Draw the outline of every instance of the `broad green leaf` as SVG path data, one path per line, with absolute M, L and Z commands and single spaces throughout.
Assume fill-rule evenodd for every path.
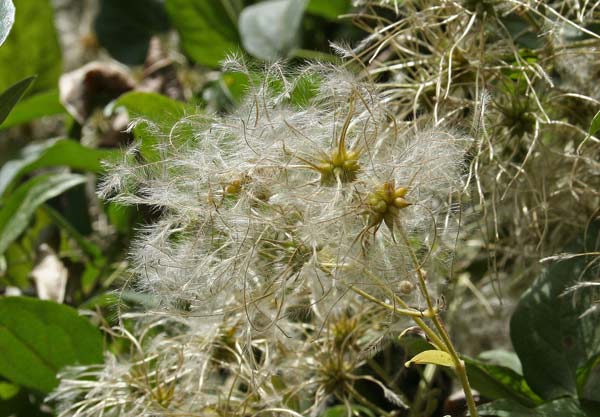
M 588 133 L 591 136 L 595 135 L 596 133 L 600 131 L 600 110 L 594 117 L 592 120 Z
M 337 20 L 338 16 L 347 13 L 351 8 L 351 0 L 310 0 L 305 10 L 309 13 L 320 16 L 330 20 Z
M 13 85 L 0 94 L 0 126 L 3 123 L 10 113 L 11 111 L 23 96 L 27 90 L 36 78 L 37 77 L 33 76 L 22 80 Z
M 135 92 L 129 92 L 119 97 L 114 103 L 112 107 L 115 108 L 122 107 L 126 108 L 130 116 L 134 117 L 143 117 L 158 122 L 175 120 L 185 116 L 188 109 L 185 103 L 171 99 L 163 95 L 155 93 Z
M 299 30 L 307 0 L 268 0 L 246 7 L 239 16 L 239 26 L 244 48 L 255 57 L 266 60 L 273 60 L 288 56 L 291 51 L 298 46 Z
M 590 417 L 582 409 L 578 401 L 571 398 L 562 398 L 560 399 L 545 403 L 535 408 L 536 411 L 540 417 Z
M 126 109 L 131 119 L 142 118 L 142 122 L 137 124 L 133 130 L 134 136 L 141 141 L 141 154 L 149 162 L 157 161 L 160 157 L 156 148 L 159 139 L 156 134 L 169 134 L 173 126 L 181 119 L 193 111 L 190 107 L 183 103 L 155 93 L 131 92 L 123 95 L 112 104 L 112 108 L 117 111 L 121 108 Z M 157 129 L 162 129 L 162 132 L 157 132 Z
M 580 280 L 592 280 L 593 268 L 587 268 L 592 256 L 579 256 L 556 262 L 546 269 L 542 275 L 538 277 L 527 292 L 521 298 L 511 319 L 510 332 L 514 349 L 522 363 L 524 376 L 531 388 L 544 399 L 552 399 L 564 396 L 577 396 L 577 370 L 586 364 L 589 359 L 600 352 L 600 327 L 594 314 L 582 315 L 594 301 L 593 292 L 582 289 L 575 294 L 562 295 L 566 289 L 574 285 Z M 587 230 L 585 243 L 583 237 L 565 249 L 566 253 L 579 253 L 598 251 L 598 239 L 599 221 Z
M 79 142 L 68 139 L 51 139 L 44 142 L 31 144 L 22 149 L 18 157 L 4 164 L 0 170 L 0 196 L 2 196 L 10 186 L 19 178 L 24 175 L 37 169 L 50 167 L 65 166 L 77 170 L 99 173 L 103 171 L 102 161 L 115 158 L 118 154 L 117 150 L 96 149 L 83 146 Z
M 512 369 L 516 374 L 522 375 L 522 366 L 519 359 L 517 355 L 513 352 L 501 349 L 495 349 L 491 350 L 485 351 L 478 355 L 478 359 L 486 363 L 506 367 Z
M 239 36 L 237 30 L 237 16 L 234 11 L 225 8 L 224 3 L 230 3 L 219 0 L 166 0 L 165 6 L 172 23 L 180 35 L 184 52 L 195 62 L 210 67 L 218 67 L 223 59 L 230 53 L 239 49 Z
M 589 417 L 581 408 L 579 404 L 575 399 L 568 398 L 565 398 L 546 403 L 534 408 L 529 408 L 511 400 L 504 399 L 491 402 L 478 407 L 479 415 L 484 416 L 511 417 Z
M 1 375 L 13 382 L 46 393 L 57 387 L 56 373 L 68 365 L 102 363 L 102 339 L 98 330 L 86 319 L 78 315 L 77 311 L 67 306 L 53 302 L 24 297 L 2 297 L 0 302 L 0 371 Z
M 69 189 L 84 182 L 86 178 L 82 175 L 66 173 L 61 173 L 57 174 L 47 174 L 36 176 L 19 187 L 5 200 L 0 212 L 0 254 L 4 252 L 8 247 L 26 228 L 32 215 L 39 206 L 46 201 L 59 195 Z
M 95 30 L 100 44 L 116 59 L 129 65 L 143 64 L 147 55 L 150 38 L 157 33 L 165 32 L 169 27 L 168 18 L 165 11 L 163 2 L 158 0 L 101 0 L 99 12 L 95 20 Z
M 15 13 L 15 8 L 12 0 L 0 0 L 0 46 L 4 43 L 14 23 Z
M 58 79 L 62 72 L 61 53 L 54 25 L 54 18 L 51 0 L 19 0 L 16 5 L 15 22 L 10 34 L 0 49 L 0 91 L 26 77 L 38 74 L 36 82 L 28 92 L 29 95 L 57 88 Z
M 437 350 L 428 350 L 420 353 L 415 356 L 410 360 L 405 363 L 405 367 L 410 367 L 411 364 L 432 364 L 449 367 L 453 367 L 454 365 L 452 358 L 448 353 L 443 351 Z
M 6 119 L 0 126 L 1 129 L 6 129 L 21 124 L 27 123 L 44 116 L 50 116 L 64 113 L 65 109 L 60 102 L 57 90 L 52 90 L 31 96 L 21 101 L 15 106 Z
M 543 401 L 531 390 L 522 376 L 511 369 L 506 367 L 488 363 L 473 359 L 464 357 L 468 376 L 471 386 L 475 389 L 483 396 L 492 400 L 505 398 L 516 401 L 526 406 L 535 406 Z

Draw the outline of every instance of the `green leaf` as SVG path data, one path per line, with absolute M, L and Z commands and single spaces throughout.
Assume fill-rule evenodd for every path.
M 255 57 L 266 60 L 272 60 L 288 56 L 291 51 L 298 46 L 300 26 L 307 0 L 269 0 L 246 7 L 242 12 L 239 19 L 239 26 L 244 48 Z
M 522 366 L 518 357 L 514 352 L 510 352 L 502 349 L 495 349 L 491 350 L 485 351 L 478 355 L 478 359 L 486 363 L 506 367 L 512 369 L 516 374 L 522 375 Z
M 143 64 L 147 55 L 150 40 L 153 35 L 166 31 L 169 27 L 168 18 L 162 1 L 156 0 L 101 0 L 99 12 L 95 20 L 94 26 L 100 44 L 116 59 L 128 65 L 134 65 Z
M 112 108 L 117 111 L 121 108 L 125 108 L 131 118 L 144 118 L 143 122 L 136 125 L 133 131 L 135 138 L 141 141 L 141 145 L 140 150 L 143 157 L 149 162 L 153 162 L 160 159 L 156 145 L 158 144 L 157 129 L 162 129 L 162 134 L 168 134 L 173 126 L 182 118 L 193 111 L 192 109 L 183 103 L 155 93 L 131 92 L 123 95 L 112 104 Z
M 43 406 L 43 397 L 39 392 L 30 390 L 19 386 L 19 391 L 12 397 L 5 400 L 0 399 L 0 417 L 53 417 L 52 415 L 46 412 L 49 408 Z M 43 407 L 46 411 L 42 411 Z
M 581 408 L 579 404 L 575 399 L 569 398 L 564 398 L 554 401 L 545 403 L 535 408 L 529 408 L 511 400 L 498 400 L 479 406 L 478 411 L 481 416 L 516 417 L 589 417 Z
M 158 122 L 170 121 L 178 119 L 186 114 L 187 106 L 182 102 L 171 99 L 163 95 L 155 93 L 137 92 L 129 92 L 119 97 L 114 103 L 112 107 L 115 109 L 119 107 L 125 107 L 131 117 L 143 117 Z
M 18 394 L 20 387 L 17 385 L 1 381 L 0 382 L 0 400 L 6 400 L 11 398 Z
M 449 367 L 453 367 L 454 363 L 451 356 L 446 352 L 439 350 L 428 350 L 420 353 L 415 356 L 404 364 L 407 367 L 414 363 L 417 364 L 432 364 Z
M 70 237 L 74 240 L 82 251 L 96 264 L 101 264 L 105 262 L 100 247 L 88 240 L 70 223 L 56 210 L 48 205 L 43 205 L 42 209 L 47 216 Z
M 511 369 L 503 366 L 487 363 L 470 358 L 464 357 L 469 381 L 473 388 L 480 392 L 481 395 L 489 399 L 510 399 L 518 402 L 526 406 L 533 406 L 543 402 L 531 389 L 527 384 L 523 376 Z
M 0 274 L 2 285 L 8 285 L 20 288 L 25 288 L 29 286 L 29 276 L 34 266 L 34 257 L 32 256 L 36 254 L 26 251 L 18 242 L 14 242 L 5 250 L 4 255 L 7 269 Z
M 597 388 L 600 386 L 600 354 L 597 354 L 589 359 L 585 365 L 577 369 L 577 381 L 578 393 L 580 398 L 600 403 L 600 389 Z
M 54 25 L 53 11 L 50 0 L 19 0 L 17 4 L 14 27 L 5 42 L 0 49 L 0 91 L 28 76 L 38 74 L 35 85 L 29 90 L 28 95 L 57 88 L 58 79 L 62 71 L 61 53 Z
M 52 224 L 51 219 L 42 209 L 37 209 L 30 224 L 20 239 L 13 242 L 4 253 L 6 264 L 6 269 L 0 272 L 0 280 L 10 285 L 21 288 L 27 288 L 30 284 L 29 280 L 30 274 L 35 265 L 36 252 L 48 227 Z
M 119 152 L 115 150 L 97 149 L 86 147 L 76 141 L 68 139 L 51 139 L 44 142 L 31 144 L 22 149 L 18 157 L 4 164 L 0 170 L 0 195 L 1 197 L 14 182 L 24 175 L 37 169 L 61 166 L 65 166 L 72 169 L 97 173 L 103 172 L 102 161 L 115 158 Z
M 34 76 L 22 80 L 13 85 L 0 94 L 0 126 L 5 120 L 11 111 L 23 96 L 36 77 Z
M 125 235 L 129 234 L 136 220 L 137 210 L 136 206 L 128 206 L 109 201 L 105 208 L 106 214 L 110 222 L 118 232 Z
M 600 110 L 593 118 L 588 132 L 589 136 L 593 136 L 594 135 L 598 132 L 600 131 Z
M 15 8 L 12 0 L 0 0 L 0 46 L 4 43 L 14 23 L 15 15 Z
M 590 280 L 594 269 L 586 267 L 593 258 L 590 256 L 579 256 L 554 263 L 537 278 L 530 288 L 521 298 L 511 319 L 510 332 L 514 349 L 521 361 L 525 378 L 533 390 L 545 399 L 552 399 L 564 396 L 577 396 L 577 383 L 576 372 L 593 356 L 600 353 L 600 327 L 594 314 L 582 315 L 594 301 L 591 291 L 579 290 L 576 295 L 562 295 L 566 289 L 574 285 L 580 280 Z M 598 231 L 600 222 L 595 222 L 586 233 L 586 242 L 583 237 L 567 248 L 565 252 L 574 254 L 593 251 L 598 251 Z
M 307 12 L 315 15 L 320 16 L 333 21 L 337 20 L 339 16 L 348 12 L 351 8 L 351 0 L 310 0 L 306 8 Z
M 60 173 L 58 174 L 46 174 L 35 177 L 22 185 L 13 192 L 4 202 L 4 204 L 0 210 L 0 254 L 4 252 L 8 247 L 26 228 L 32 215 L 39 206 L 46 201 L 59 195 L 70 188 L 83 183 L 86 178 L 82 175 L 66 173 Z
M 52 90 L 31 96 L 19 102 L 13 109 L 10 114 L 0 126 L 1 129 L 6 129 L 18 125 L 30 122 L 41 117 L 55 115 L 64 113 L 65 109 L 60 102 L 57 90 Z
M 57 387 L 56 373 L 67 365 L 102 363 L 102 339 L 98 330 L 86 319 L 78 315 L 77 311 L 67 306 L 53 302 L 24 297 L 2 297 L 0 301 L 0 363 L 0 374 L 13 382 L 46 393 Z
M 239 49 L 239 37 L 237 31 L 237 17 L 234 12 L 224 7 L 224 2 L 220 0 L 166 0 L 166 9 L 173 25 L 177 30 L 181 38 L 183 50 L 193 61 L 211 67 L 218 67 L 221 61 L 230 53 Z

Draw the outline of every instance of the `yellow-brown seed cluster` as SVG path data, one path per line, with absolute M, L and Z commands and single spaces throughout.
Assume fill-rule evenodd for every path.
M 412 204 L 404 198 L 408 191 L 407 187 L 400 187 L 396 188 L 394 181 L 388 181 L 367 196 L 367 203 L 369 210 L 369 228 L 378 228 L 382 222 L 391 230 L 393 230 L 394 223 L 399 214 L 400 210 L 404 209 Z

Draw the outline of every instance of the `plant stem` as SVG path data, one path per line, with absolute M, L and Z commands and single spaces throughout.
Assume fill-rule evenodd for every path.
M 446 348 L 446 352 L 450 355 L 453 361 L 455 371 L 462 386 L 466 398 L 467 404 L 471 417 L 478 417 L 476 406 L 466 372 L 465 364 L 460 358 L 438 314 L 434 308 L 432 299 L 427 288 L 423 271 L 414 251 L 411 248 L 410 243 L 402 226 L 399 226 L 398 229 L 405 245 L 406 245 L 416 270 L 419 281 L 419 286 L 422 293 L 426 300 L 429 309 L 432 313 L 431 318 L 443 341 Z

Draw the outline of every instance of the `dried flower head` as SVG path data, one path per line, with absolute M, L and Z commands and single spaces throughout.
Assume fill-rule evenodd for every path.
M 158 317 L 171 316 L 184 323 L 180 335 L 163 339 L 177 352 L 166 362 L 146 356 L 132 364 L 93 372 L 99 381 L 82 383 L 88 400 L 78 402 L 69 394 L 78 383 L 66 378 L 55 396 L 65 402 L 65 413 L 88 415 L 111 403 L 101 397 L 116 398 L 121 415 L 159 415 L 164 410 L 210 415 L 252 415 L 249 410 L 273 407 L 287 409 L 289 413 L 316 412 L 330 394 L 342 401 L 356 394 L 354 384 L 368 346 L 399 323 L 393 312 L 399 305 L 415 316 L 426 306 L 412 283 L 427 264 L 431 282 L 445 283 L 434 274 L 444 270 L 440 255 L 453 227 L 463 183 L 463 161 L 469 139 L 448 129 L 407 130 L 387 111 L 385 101 L 370 84 L 333 65 L 310 65 L 289 79 L 277 64 L 258 77 L 240 61 L 230 61 L 228 66 L 247 75 L 251 87 L 244 102 L 231 115 L 189 115 L 161 137 L 165 129 L 156 129 L 158 159 L 146 159 L 142 144 L 133 145 L 121 164 L 111 167 L 99 193 L 121 203 L 150 205 L 160 213 L 160 219 L 142 230 L 131 252 L 136 288 L 158 299 Z M 290 405 L 290 395 L 276 388 L 268 370 L 280 365 L 305 370 L 312 383 L 303 384 L 313 401 Z M 204 369 L 220 367 L 233 395 L 217 406 Z M 312 99 L 305 105 L 294 104 L 293 95 L 300 80 L 315 80 Z M 217 317 L 208 341 L 201 323 L 208 317 Z M 96 386 L 106 386 L 107 377 L 120 379 L 104 392 Z M 376 326 L 365 325 L 375 317 L 388 317 Z M 378 380 L 387 397 L 394 393 Z M 155 343 L 148 348 L 162 358 Z

